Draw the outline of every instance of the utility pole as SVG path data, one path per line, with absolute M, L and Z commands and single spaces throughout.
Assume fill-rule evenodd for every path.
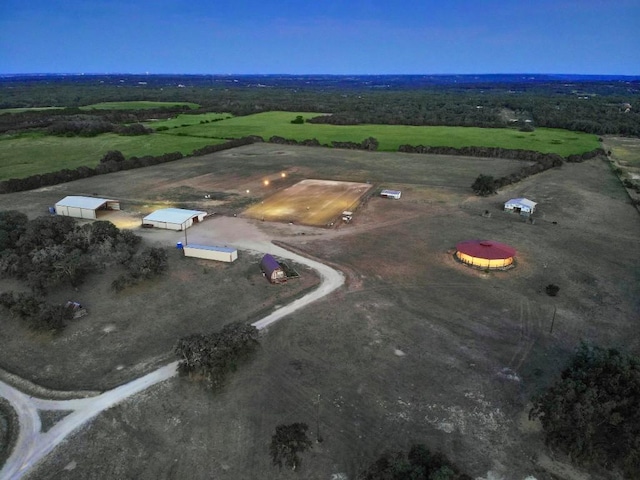
M 553 330 L 557 307 L 554 307 L 554 311 L 553 315 L 550 329 L 549 333 L 551 334 Z
M 316 408 L 316 429 L 317 443 L 319 443 L 323 442 L 323 438 L 321 436 L 319 426 L 319 421 L 320 403 L 321 395 L 319 394 L 317 395 Z

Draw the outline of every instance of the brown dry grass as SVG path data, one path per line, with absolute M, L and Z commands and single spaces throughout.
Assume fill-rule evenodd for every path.
M 519 170 L 521 163 L 504 160 L 382 154 L 254 145 L 175 166 L 161 166 L 102 179 L 102 190 L 111 196 L 144 200 L 145 189 L 161 178 L 199 176 L 209 170 L 240 179 L 296 167 L 307 176 L 357 182 L 367 180 L 404 191 L 400 202 L 373 198 L 357 211 L 353 223 L 317 233 L 296 227 L 264 225 L 296 248 L 344 268 L 350 281 L 345 288 L 269 328 L 253 361 L 241 367 L 220 392 L 214 394 L 184 380 L 174 379 L 103 413 L 42 463 L 29 478 L 109 478 L 326 479 L 340 472 L 352 478 L 386 448 L 403 448 L 416 441 L 445 453 L 473 477 L 486 477 L 488 471 L 507 479 L 551 479 L 565 458 L 546 450 L 539 430 L 521 422 L 532 394 L 550 383 L 581 339 L 640 353 L 637 332 L 640 256 L 637 246 L 640 222 L 625 193 L 606 162 L 596 159 L 543 172 L 485 199 L 470 195 L 469 186 L 480 172 L 498 176 Z M 315 440 L 317 422 L 324 441 L 304 455 L 300 473 L 280 472 L 269 464 L 268 445 L 277 424 L 306 421 Z M 507 272 L 482 273 L 455 262 L 449 253 L 458 241 L 470 238 L 490 238 L 513 245 L 518 251 L 518 267 Z M 501 211 L 502 201 L 524 195 L 540 203 L 534 226 Z M 30 192 L 32 206 L 41 210 L 65 192 L 91 191 L 96 185 L 78 182 L 50 191 Z M 19 345 L 10 354 L 20 359 L 19 347 L 48 348 L 46 339 L 37 344 L 19 331 L 12 331 L 2 342 Z M 51 355 L 32 365 L 35 372 L 51 370 L 52 378 L 61 376 L 64 359 Z M 158 330 L 150 328 L 135 343 L 149 355 Z M 238 288 L 226 298 L 231 310 L 250 290 Z M 576 471 L 590 480 L 614 478 L 613 473 Z M 558 297 L 550 298 L 543 293 L 548 282 L 561 286 Z M 8 197 L 8 204 L 23 205 L 26 193 Z M 508 380 L 501 373 L 504 368 L 512 369 L 521 381 Z M 205 274 L 199 274 L 183 284 L 194 289 Z M 224 286 L 211 283 L 205 293 L 212 297 Z M 154 318 L 141 316 L 138 321 L 152 327 Z M 68 357 L 79 358 L 70 342 Z M 549 331 L 554 310 L 556 315 L 553 333 Z M 91 365 L 90 353 L 80 357 Z M 491 218 L 480 215 L 489 209 Z

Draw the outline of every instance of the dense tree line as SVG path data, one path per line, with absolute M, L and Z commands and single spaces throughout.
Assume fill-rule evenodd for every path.
M 549 78 L 539 82 L 512 78 L 508 80 L 486 77 L 471 81 L 460 78 L 446 82 L 408 76 L 393 78 L 372 77 L 370 81 L 337 77 L 320 77 L 298 81 L 294 78 L 246 78 L 239 82 L 223 78 L 202 76 L 188 78 L 189 88 L 176 88 L 178 82 L 184 82 L 186 77 L 146 76 L 142 86 L 131 77 L 131 82 L 122 83 L 113 77 L 104 76 L 92 78 L 59 78 L 54 82 L 35 79 L 1 79 L 0 86 L 2 97 L 0 108 L 46 106 L 78 107 L 104 101 L 144 100 L 194 102 L 203 106 L 199 111 L 229 112 L 234 115 L 245 115 L 266 111 L 331 112 L 331 114 L 308 120 L 315 123 L 433 125 L 501 127 L 519 120 L 530 120 L 534 126 L 561 128 L 597 134 L 616 134 L 640 136 L 640 83 L 636 78 L 626 81 L 610 79 L 568 82 L 563 79 Z M 56 114 L 48 112 L 32 112 L 21 118 L 37 123 Z M 4 125 L 13 122 L 12 115 L 0 115 L 0 132 L 8 130 Z M 121 112 L 117 114 L 160 117 L 162 111 L 137 113 Z M 112 123 L 132 123 L 143 121 L 139 119 Z M 269 88 L 256 88 L 265 82 L 270 83 Z
M 60 332 L 73 317 L 73 310 L 64 305 L 58 304 L 48 304 L 39 296 L 27 293 L 15 293 L 10 291 L 0 293 L 0 306 L 14 316 L 26 322 L 28 326 L 34 330 Z
M 364 471 L 358 476 L 358 480 L 404 480 L 408 479 L 415 480 L 471 480 L 471 477 L 463 473 L 441 453 L 432 453 L 424 444 L 413 444 L 408 452 L 396 451 L 385 452 Z
M 322 144 L 316 139 L 307 139 L 300 141 L 293 139 L 288 139 L 278 136 L 273 136 L 269 138 L 269 142 L 272 143 L 288 145 L 296 145 L 316 147 L 328 147 L 344 149 L 373 151 L 377 150 L 379 143 L 377 139 L 373 137 L 368 137 L 359 143 L 350 141 L 332 141 L 331 144 Z
M 240 322 L 233 322 L 226 325 L 218 332 L 207 334 L 193 334 L 179 339 L 174 348 L 174 352 L 179 360 L 178 369 L 179 373 L 190 377 L 203 379 L 214 388 L 221 387 L 228 373 L 235 370 L 238 364 L 257 348 L 258 342 L 258 331 L 254 326 Z
M 93 136 L 100 133 L 111 132 L 120 133 L 129 131 L 125 127 L 152 119 L 170 118 L 190 110 L 187 106 L 177 106 L 160 109 L 134 110 L 95 110 L 84 111 L 77 108 L 71 108 L 51 109 L 39 111 L 28 111 L 6 114 L 0 114 L 0 133 L 15 133 L 27 131 L 41 131 L 55 135 L 64 135 Z M 134 128 L 135 134 L 142 134 L 141 125 Z
M 149 156 L 124 158 L 121 153 L 109 152 L 99 160 L 99 164 L 95 167 L 80 166 L 75 169 L 66 169 L 42 174 L 38 174 L 23 178 L 0 181 L 0 194 L 29 190 L 95 176 L 119 171 L 145 167 L 178 160 L 185 156 L 180 152 L 167 153 L 159 156 Z M 221 144 L 212 145 L 194 150 L 190 155 L 195 156 L 208 154 L 263 140 L 259 137 L 245 137 L 235 140 L 231 140 Z
M 614 349 L 607 349 L 583 343 L 577 350 L 557 381 L 534 399 L 530 417 L 540 419 L 545 435 L 546 443 L 565 452 L 579 463 L 588 466 L 599 465 L 610 470 L 618 469 L 629 479 L 640 479 L 640 376 L 640 358 Z
M 78 286 L 89 273 L 96 272 L 111 264 L 135 264 L 135 254 L 140 243 L 140 237 L 127 230 L 120 230 L 108 221 L 97 221 L 79 226 L 73 218 L 62 216 L 44 216 L 29 220 L 24 214 L 13 211 L 0 211 L 0 274 L 23 281 L 37 294 L 44 295 L 49 288 L 65 283 L 74 287 Z
M 124 279 L 125 286 L 166 271 L 167 259 L 166 250 L 159 248 L 148 248 L 138 251 L 142 239 L 129 230 L 120 230 L 110 222 L 100 221 L 80 225 L 72 218 L 64 216 L 44 216 L 30 220 L 22 213 L 15 211 L 0 211 L 0 275 L 19 280 L 31 289 L 31 293 L 15 293 L 11 291 L 0 293 L 0 305 L 14 316 L 24 320 L 34 329 L 60 331 L 73 316 L 73 310 L 64 305 L 53 305 L 46 302 L 45 297 L 49 290 L 61 285 L 78 287 L 89 274 L 100 272 L 112 266 L 125 270 Z

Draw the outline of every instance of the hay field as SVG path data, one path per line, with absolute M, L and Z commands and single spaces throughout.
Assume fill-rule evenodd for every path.
M 364 183 L 306 179 L 267 198 L 259 204 L 250 207 L 243 213 L 247 217 L 266 221 L 287 222 L 312 226 L 324 226 L 331 225 L 339 219 L 343 211 L 348 210 L 352 211 L 356 209 L 362 198 L 370 189 L 372 185 Z

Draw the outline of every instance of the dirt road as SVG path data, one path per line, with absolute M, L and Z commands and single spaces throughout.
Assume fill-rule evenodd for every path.
M 27 395 L 0 380 L 0 395 L 9 401 L 19 418 L 19 436 L 10 456 L 0 472 L 0 479 L 19 479 L 32 467 L 60 444 L 68 435 L 103 411 L 152 386 L 176 375 L 177 362 L 173 362 L 131 382 L 93 397 L 68 400 L 46 400 Z M 342 285 L 345 280 L 343 274 L 323 264 L 288 251 L 271 243 L 271 236 L 256 227 L 255 223 L 243 219 L 222 217 L 208 221 L 194 229 L 190 237 L 191 243 L 205 243 L 229 245 L 239 249 L 272 254 L 306 265 L 316 270 L 321 278 L 320 286 L 308 294 L 276 310 L 253 324 L 259 329 L 264 329 L 282 318 L 327 295 Z M 157 231 L 140 233 L 149 241 L 165 244 L 182 240 L 184 232 Z M 47 432 L 41 432 L 40 411 L 71 411 L 71 413 L 58 422 Z

